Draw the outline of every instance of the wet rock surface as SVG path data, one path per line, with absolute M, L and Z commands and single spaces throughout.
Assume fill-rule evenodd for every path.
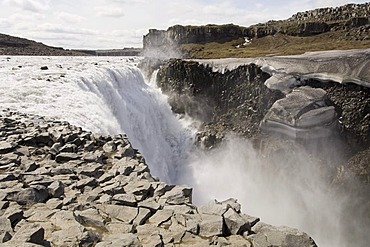
M 3 148 L 0 157 L 0 242 L 5 246 L 205 246 L 213 245 L 218 246 L 288 246 L 292 243 L 296 246 L 316 246 L 314 242 L 308 235 L 291 228 L 278 228 L 258 223 L 259 219 L 242 213 L 240 205 L 234 198 L 223 202 L 211 201 L 206 205 L 198 208 L 192 204 L 192 188 L 181 186 L 167 185 L 152 177 L 143 157 L 132 147 L 125 135 L 107 136 L 96 135 L 64 122 L 48 120 L 41 117 L 6 111 L 0 113 L 0 138 Z
M 301 138 L 299 139 L 323 138 L 332 136 L 338 128 L 338 117 L 334 106 L 327 96 L 325 90 L 318 88 L 313 88 L 304 86 L 293 89 L 291 93 L 287 94 L 285 98 L 276 101 L 268 111 L 261 123 L 260 127 L 265 132 L 275 134 L 281 134 L 296 139 Z
M 254 137 L 259 133 L 259 124 L 269 109 L 275 101 L 284 97 L 280 91 L 268 89 L 264 84 L 269 75 L 261 71 L 259 67 L 253 64 L 238 67 L 237 69 L 229 71 L 225 71 L 225 73 L 213 72 L 212 68 L 192 61 L 176 60 L 171 60 L 163 66 L 162 66 L 158 73 L 158 83 L 164 93 L 169 94 L 169 102 L 174 112 L 187 114 L 194 118 L 204 121 L 203 132 L 198 134 L 198 139 L 206 148 L 214 145 L 221 141 L 225 132 L 232 131 L 249 138 Z

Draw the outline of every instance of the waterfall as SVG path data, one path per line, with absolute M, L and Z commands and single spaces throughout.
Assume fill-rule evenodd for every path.
M 201 203 L 214 198 L 221 200 L 231 197 L 238 198 L 243 207 L 243 211 L 259 217 L 265 222 L 296 227 L 310 234 L 317 242 L 319 246 L 346 246 L 342 228 L 341 215 L 341 206 L 344 199 L 334 197 L 321 179 L 319 167 L 310 161 L 307 153 L 295 150 L 291 155 L 278 157 L 274 161 L 284 169 L 273 169 L 265 163 L 247 140 L 232 136 L 220 147 L 209 152 L 204 152 L 194 148 L 193 143 L 195 133 L 186 117 L 181 118 L 173 114 L 167 102 L 167 98 L 155 85 L 154 79 L 146 82 L 140 70 L 135 66 L 137 61 L 117 58 L 50 58 L 43 57 L 39 58 L 13 57 L 9 60 L 1 56 L 0 74 L 5 75 L 0 78 L 0 102 L 2 107 L 64 120 L 92 131 L 104 134 L 126 133 L 134 147 L 142 153 L 148 164 L 153 175 L 168 183 L 184 183 L 193 187 L 195 203 Z M 41 71 L 40 67 L 46 65 L 50 68 L 46 71 Z

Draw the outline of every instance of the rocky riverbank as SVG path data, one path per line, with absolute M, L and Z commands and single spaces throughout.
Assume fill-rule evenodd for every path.
M 184 186 L 167 185 L 151 175 L 148 167 L 140 153 L 133 148 L 125 135 L 103 136 L 85 131 L 66 122 L 48 120 L 42 117 L 18 113 L 5 110 L 0 113 L 0 242 L 5 246 L 204 246 L 212 245 L 217 246 L 316 246 L 314 242 L 308 235 L 297 230 L 285 227 L 276 227 L 259 222 L 259 218 L 253 217 L 242 213 L 240 205 L 234 198 L 222 202 L 212 201 L 203 206 L 197 207 L 192 204 L 192 189 Z

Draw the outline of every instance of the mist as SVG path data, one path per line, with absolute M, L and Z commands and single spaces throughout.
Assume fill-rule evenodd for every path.
M 361 244 L 367 239 L 357 239 L 358 244 L 354 244 L 353 239 L 349 242 L 345 237 L 358 233 L 361 229 L 354 229 L 346 226 L 347 222 L 342 223 L 342 216 L 349 198 L 339 193 L 328 181 L 333 168 L 329 166 L 322 166 L 326 161 L 319 159 L 315 149 L 308 147 L 315 143 L 311 143 L 309 146 L 301 145 L 293 141 L 286 141 L 282 142 L 273 138 L 268 141 L 267 148 L 255 149 L 250 141 L 231 135 L 218 147 L 209 151 L 198 151 L 191 154 L 189 163 L 178 182 L 190 185 L 194 188 L 193 193 L 194 202 L 199 205 L 205 203 L 211 199 L 224 200 L 232 197 L 237 199 L 241 203 L 243 212 L 260 218 L 264 222 L 275 225 L 282 225 L 297 228 L 311 235 L 319 246 L 366 246 Z M 332 157 L 328 157 L 328 162 L 333 161 L 338 162 L 337 158 L 341 151 L 338 147 L 340 143 L 326 142 L 326 150 L 322 150 L 324 154 L 337 148 L 338 153 L 332 153 Z M 362 236 L 366 238 L 366 227 Z M 319 140 L 321 145 L 323 140 Z

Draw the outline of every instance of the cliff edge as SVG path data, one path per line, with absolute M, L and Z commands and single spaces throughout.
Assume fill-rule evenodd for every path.
M 271 21 L 246 27 L 231 24 L 223 25 L 189 26 L 176 25 L 164 30 L 151 29 L 148 34 L 144 36 L 143 41 L 144 50 L 143 54 L 147 56 L 167 57 L 202 58 L 247 57 L 252 57 L 270 55 L 278 55 L 299 54 L 308 51 L 342 49 L 366 48 L 370 47 L 370 38 L 369 34 L 370 26 L 370 3 L 350 4 L 334 8 L 325 8 L 297 13 L 287 20 Z

